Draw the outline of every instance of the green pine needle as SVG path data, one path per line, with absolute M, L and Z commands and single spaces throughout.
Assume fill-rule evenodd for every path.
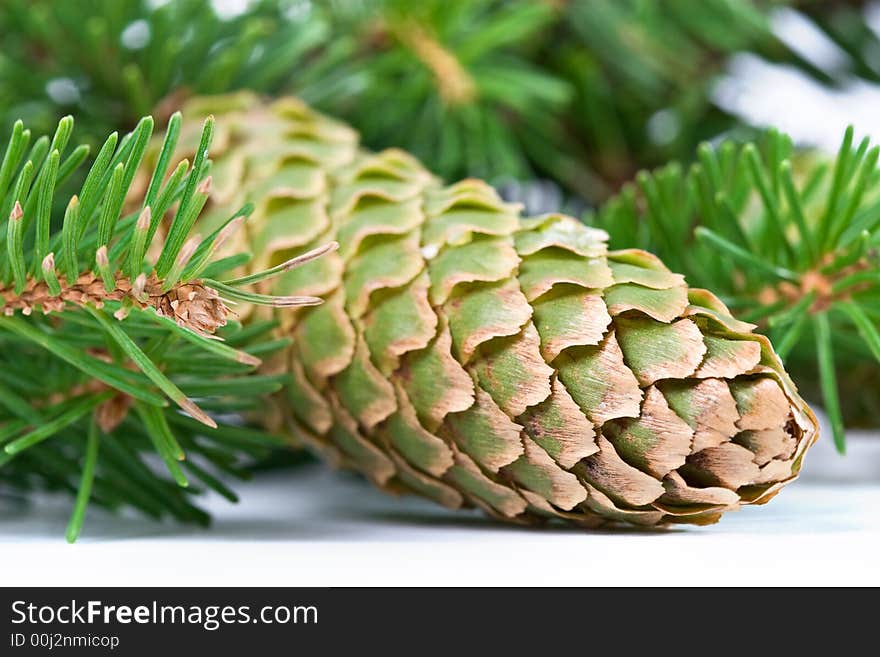
M 67 528 L 65 536 L 68 543 L 74 543 L 78 538 L 82 528 L 93 485 L 98 455 L 100 431 L 96 420 L 94 416 L 89 423 L 87 442 L 80 483 L 73 509 Z
M 846 448 L 844 423 L 840 403 L 834 359 L 833 347 L 827 314 L 819 313 L 813 317 L 816 339 L 817 363 L 818 361 L 820 382 L 825 408 L 831 425 L 833 441 L 839 453 L 844 454 Z

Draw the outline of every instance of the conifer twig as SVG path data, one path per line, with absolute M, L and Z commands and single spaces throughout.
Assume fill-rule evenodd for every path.
M 222 281 L 223 264 L 212 259 L 220 243 L 242 224 L 253 206 L 246 206 L 206 239 L 189 233 L 211 190 L 207 164 L 213 121 L 207 118 L 193 165 L 184 161 L 166 178 L 180 120 L 173 117 L 161 156 L 149 176 L 151 182 L 137 212 L 123 214 L 152 132 L 152 118 L 142 119 L 130 135 L 108 138 L 76 194 L 70 194 L 63 214 L 53 217 L 52 208 L 68 193 L 61 184 L 84 160 L 81 146 L 65 156 L 74 123 L 69 117 L 60 122 L 53 138 L 43 137 L 27 152 L 30 132 L 16 122 L 0 165 L 0 208 L 7 211 L 0 225 L 4 243 L 0 267 L 0 484 L 19 488 L 40 485 L 72 491 L 77 496 L 66 535 L 70 542 L 79 536 L 89 499 L 113 510 L 130 505 L 154 517 L 168 513 L 181 520 L 204 521 L 206 516 L 188 500 L 195 491 L 177 461 L 191 453 L 198 461 L 189 468 L 200 482 L 234 499 L 212 468 L 239 474 L 242 462 L 271 449 L 277 442 L 268 432 L 254 432 L 260 438 L 246 445 L 230 440 L 226 418 L 209 414 L 221 399 L 231 398 L 245 411 L 281 385 L 253 373 L 261 361 L 253 352 L 267 354 L 284 346 L 267 333 L 242 330 L 222 296 L 279 307 L 319 303 L 312 297 L 278 297 L 250 292 L 241 287 L 270 277 L 336 247 L 333 243 L 304 258 L 242 280 Z M 143 463 L 143 455 L 154 450 L 166 464 L 171 480 L 159 478 Z M 196 425 L 174 422 L 183 411 Z M 234 338 L 235 347 L 225 344 L 224 337 Z M 160 253 L 155 263 L 148 254 Z

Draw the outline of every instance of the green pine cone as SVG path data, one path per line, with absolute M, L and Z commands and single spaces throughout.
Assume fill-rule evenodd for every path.
M 334 464 L 354 467 L 387 491 L 419 493 L 450 507 L 475 505 L 504 520 L 529 521 L 558 517 L 593 527 L 613 520 L 648 525 L 676 522 L 707 524 L 740 505 L 766 502 L 799 472 L 805 451 L 818 435 L 815 417 L 798 394 L 767 339 L 736 319 L 711 292 L 691 288 L 653 255 L 640 250 L 607 251 L 605 234 L 559 214 L 523 218 L 518 205 L 503 202 L 491 187 L 476 179 L 445 186 L 410 156 L 394 149 L 377 154 L 360 151 L 355 132 L 290 98 L 268 105 L 247 94 L 192 100 L 184 111 L 193 126 L 196 114 L 216 113 L 212 202 L 219 218 L 228 216 L 230 207 L 252 199 L 258 206 L 246 230 L 255 268 L 272 266 L 329 241 L 339 241 L 339 250 L 276 278 L 273 293 L 323 296 L 322 306 L 283 312 L 283 332 L 295 340 L 283 364 L 291 378 L 278 406 L 290 431 Z

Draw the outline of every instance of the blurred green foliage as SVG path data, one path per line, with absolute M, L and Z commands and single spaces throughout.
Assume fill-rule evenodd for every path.
M 709 89 L 731 53 L 746 50 L 774 61 L 791 63 L 828 83 L 828 76 L 787 47 L 772 31 L 771 16 L 784 0 L 557 0 L 523 1 L 426 0 L 416 3 L 402 0 L 266 1 L 234 3 L 203 0 L 6 0 L 0 10 L 0 126 L 24 116 L 37 129 L 50 129 L 58 117 L 70 111 L 95 142 L 112 129 L 130 128 L 139 117 L 150 112 L 167 115 L 185 93 L 211 94 L 245 87 L 269 94 L 291 92 L 356 126 L 373 149 L 394 145 L 408 149 L 450 180 L 470 175 L 491 179 L 549 177 L 589 203 L 604 199 L 640 169 L 691 156 L 696 144 L 734 126 L 737 122 L 711 103 Z M 800 6 L 853 58 L 852 71 L 869 79 L 878 79 L 869 55 L 880 51 L 876 35 L 866 26 L 859 2 L 800 2 Z

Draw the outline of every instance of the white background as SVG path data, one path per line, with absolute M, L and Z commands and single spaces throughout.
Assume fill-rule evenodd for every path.
M 76 585 L 289 585 L 294 586 L 393 585 L 880 585 L 880 438 L 852 435 L 849 459 L 837 457 L 828 444 L 820 444 L 810 453 L 803 478 L 788 487 L 766 506 L 747 508 L 724 517 L 718 525 L 667 530 L 590 532 L 566 528 L 525 529 L 501 525 L 475 512 L 451 512 L 421 499 L 388 497 L 352 475 L 331 471 L 319 465 L 265 477 L 239 488 L 243 501 L 235 506 L 215 497 L 208 500 L 216 522 L 209 531 L 90 511 L 81 541 L 71 547 L 62 540 L 70 505 L 68 498 L 41 498 L 28 507 L 0 501 L 0 585 Z

